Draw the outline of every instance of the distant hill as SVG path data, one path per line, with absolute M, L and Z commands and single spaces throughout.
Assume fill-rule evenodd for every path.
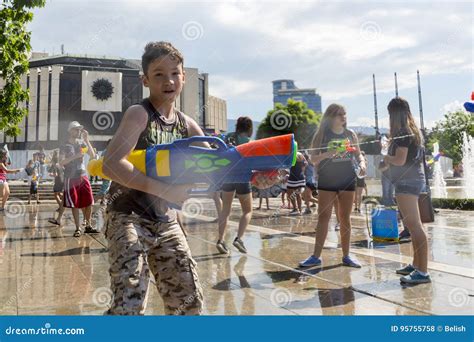
M 366 126 L 350 126 L 349 128 L 356 132 L 357 134 L 364 135 L 375 135 L 375 128 Z M 388 134 L 389 132 L 389 130 L 385 128 L 379 128 L 380 133 L 383 134 Z

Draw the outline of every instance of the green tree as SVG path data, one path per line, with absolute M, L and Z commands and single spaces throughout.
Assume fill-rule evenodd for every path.
M 313 136 L 316 131 L 321 118 L 321 114 L 315 112 L 307 107 L 306 103 L 289 99 L 286 105 L 278 103 L 276 104 L 275 108 L 268 111 L 267 115 L 258 128 L 256 137 L 259 139 L 291 133 L 295 134 L 295 139 L 298 143 L 298 148 L 309 148 L 312 141 Z
M 457 111 L 455 112 L 450 112 L 445 115 L 444 119 L 436 123 L 435 127 L 429 132 L 427 140 L 427 149 L 432 152 L 434 142 L 438 142 L 441 150 L 445 156 L 453 159 L 453 164 L 455 165 L 460 163 L 462 159 L 462 151 L 463 131 L 474 137 L 474 119 L 472 115 L 463 111 Z
M 43 7 L 45 4 L 45 0 L 3 0 L 0 11 L 0 77 L 4 79 L 5 83 L 4 88 L 0 90 L 0 130 L 4 130 L 5 134 L 11 136 L 17 136 L 20 132 L 18 126 L 21 121 L 27 114 L 27 109 L 19 107 L 21 103 L 28 100 L 29 96 L 27 89 L 21 89 L 20 80 L 21 76 L 28 71 L 28 56 L 31 49 L 30 41 L 31 37 L 31 32 L 27 30 L 26 25 L 33 19 L 33 15 L 30 9 L 37 7 Z

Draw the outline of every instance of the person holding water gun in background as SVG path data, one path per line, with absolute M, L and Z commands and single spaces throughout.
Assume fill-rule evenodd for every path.
M 305 260 L 299 263 L 301 267 L 319 266 L 322 262 L 321 255 L 328 231 L 328 226 L 332 213 L 332 208 L 336 199 L 338 200 L 341 237 L 342 257 L 342 263 L 346 266 L 360 268 L 361 266 L 358 260 L 349 254 L 350 250 L 351 224 L 350 219 L 355 193 L 357 170 L 360 176 L 364 176 L 366 168 L 365 162 L 360 153 L 356 134 L 347 128 L 346 112 L 343 106 L 336 104 L 331 104 L 324 113 L 320 126 L 313 139 L 312 145 L 313 151 L 313 161 L 318 167 L 318 222 L 316 232 L 314 253 Z M 358 161 L 356 169 L 354 159 Z
M 99 232 L 91 226 L 93 195 L 91 186 L 85 170 L 84 159 L 86 152 L 92 160 L 95 156 L 94 150 L 90 142 L 88 133 L 80 123 L 76 121 L 71 121 L 68 126 L 68 132 L 69 136 L 66 144 L 60 147 L 59 158 L 59 165 L 64 168 L 64 183 L 63 206 L 59 208 L 58 217 L 55 224 L 60 224 L 65 208 L 71 208 L 76 229 L 74 233 L 74 237 L 78 237 L 82 235 L 81 227 L 79 217 L 79 209 L 83 210 L 85 225 L 84 232 L 88 234 L 94 234 Z
M 185 81 L 184 60 L 183 55 L 170 42 L 151 42 L 146 45 L 142 58 L 143 84 L 150 89 L 150 96 L 139 103 L 128 108 L 125 112 L 119 127 L 107 148 L 104 158 L 103 173 L 113 181 L 109 192 L 111 196 L 119 195 L 107 204 L 105 237 L 108 239 L 111 289 L 113 296 L 110 309 L 105 313 L 113 315 L 144 315 L 150 280 L 150 273 L 154 276 L 157 288 L 164 302 L 165 315 L 199 315 L 202 310 L 203 296 L 197 273 L 197 264 L 193 259 L 183 231 L 177 220 L 177 214 L 170 204 L 182 205 L 189 195 L 193 184 L 168 184 L 148 176 L 126 159 L 135 150 L 145 150 L 149 147 L 193 136 L 204 136 L 203 132 L 194 120 L 175 108 L 175 101 L 181 92 Z

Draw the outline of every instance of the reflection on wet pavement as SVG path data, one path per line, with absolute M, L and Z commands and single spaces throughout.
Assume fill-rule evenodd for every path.
M 321 267 L 303 269 L 298 267 L 298 262 L 312 253 L 317 214 L 294 217 L 288 216 L 289 210 L 278 209 L 280 199 L 271 199 L 272 210 L 256 211 L 244 238 L 249 254 L 243 255 L 231 246 L 231 255 L 220 255 L 215 247 L 217 236 L 217 223 L 210 223 L 216 216 L 212 201 L 203 199 L 201 215 L 195 218 L 185 218 L 185 227 L 204 291 L 204 314 L 217 315 L 374 315 L 473 314 L 473 256 L 474 212 L 442 211 L 436 216 L 436 222 L 427 226 L 430 246 L 430 271 L 434 282 L 413 287 L 402 287 L 394 270 L 410 259 L 412 254 L 411 243 L 378 243 L 371 240 L 366 229 L 365 218 L 362 214 L 353 214 L 352 251 L 363 264 L 361 270 L 342 266 L 339 233 L 330 227 Z M 61 228 L 48 223 L 56 208 L 51 205 L 27 206 L 21 215 L 5 213 L 0 215 L 0 315 L 77 315 L 81 314 L 102 315 L 110 300 L 107 245 L 103 235 L 71 237 L 74 230 L 70 212 Z M 153 285 L 149 294 L 147 314 L 163 315 L 162 301 Z M 239 205 L 235 201 L 226 241 L 229 247 L 235 235 L 240 212 Z M 100 229 L 103 224 L 102 215 L 96 215 L 97 225 Z

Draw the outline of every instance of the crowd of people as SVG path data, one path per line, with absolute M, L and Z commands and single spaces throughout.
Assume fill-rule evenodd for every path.
M 163 299 L 166 314 L 201 314 L 203 295 L 193 259 L 175 207 L 182 206 L 193 184 L 167 184 L 144 175 L 126 159 L 134 149 L 141 149 L 187 137 L 205 135 L 195 120 L 175 109 L 175 101 L 181 92 L 185 81 L 182 55 L 171 43 L 155 42 L 146 45 L 142 58 L 143 84 L 150 89 L 150 97 L 127 109 L 119 127 L 104 153 L 103 172 L 111 181 L 104 179 L 98 198 L 104 205 L 108 194 L 121 193 L 107 207 L 105 236 L 108 242 L 111 286 L 113 300 L 107 314 L 144 314 L 150 275 L 154 276 L 157 288 Z M 357 135 L 347 127 L 347 116 L 344 106 L 332 103 L 325 111 L 310 148 L 297 154 L 296 163 L 288 170 L 280 170 L 278 179 L 283 190 L 281 197 L 282 208 L 290 209 L 290 215 L 312 214 L 312 208 L 317 207 L 317 224 L 313 254 L 299 263 L 300 267 L 322 266 L 322 256 L 332 213 L 335 207 L 341 239 L 342 265 L 361 269 L 362 263 L 350 253 L 351 241 L 351 213 L 361 208 L 362 191 L 367 189 L 364 179 L 368 162 L 360 150 Z M 405 225 L 412 236 L 414 255 L 413 262 L 396 271 L 401 276 L 401 282 L 415 284 L 431 281 L 427 270 L 428 246 L 418 210 L 418 197 L 425 183 L 420 151 L 423 147 L 423 138 L 414 121 L 407 101 L 397 96 L 387 105 L 390 118 L 390 148 L 380 167 L 383 174 L 385 205 L 398 205 Z M 69 139 L 51 158 L 49 172 L 54 179 L 54 192 L 58 207 L 57 217 L 50 220 L 52 224 L 61 225 L 65 208 L 71 208 L 75 227 L 74 237 L 100 232 L 92 226 L 91 217 L 94 198 L 84 163 L 85 154 L 91 159 L 96 158 L 96 153 L 89 139 L 88 133 L 79 122 L 73 121 L 68 126 Z M 222 254 L 230 254 L 225 238 L 234 198 L 239 199 L 241 211 L 237 231 L 232 243 L 240 253 L 247 253 L 244 236 L 252 217 L 252 187 L 250 183 L 229 183 L 222 186 L 219 193 L 213 195 L 218 214 L 217 249 Z M 226 144 L 237 146 L 249 142 L 253 132 L 252 119 L 241 116 L 237 121 L 235 132 L 226 136 Z M 44 173 L 44 156 L 37 155 L 25 168 L 31 180 L 31 194 L 38 201 L 38 180 Z M 9 193 L 6 175 L 21 170 L 8 168 L 4 155 L 0 155 L 0 189 L 3 194 L 2 211 Z M 341 153 L 330 148 L 333 141 L 348 141 L 352 149 Z M 259 191 L 260 208 L 264 197 L 269 210 L 268 197 L 272 195 L 268 188 Z M 395 200 L 388 194 L 395 191 Z M 84 219 L 80 222 L 80 211 Z

